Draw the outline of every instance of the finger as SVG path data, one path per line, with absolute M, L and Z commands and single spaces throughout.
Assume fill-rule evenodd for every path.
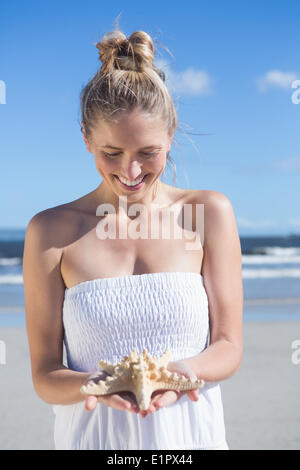
M 131 406 L 131 405 L 128 400 L 127 400 L 123 398 L 118 394 L 114 394 L 112 395 L 111 396 L 111 402 L 112 406 L 113 406 L 120 410 L 128 410 Z
M 129 392 L 122 392 L 120 394 L 123 399 L 130 404 L 130 406 L 129 411 L 133 411 L 136 413 L 140 412 L 139 411 L 139 407 L 138 405 L 134 394 Z
M 170 390 L 164 392 L 160 393 L 159 394 L 156 390 L 156 394 L 151 400 L 148 410 L 142 410 L 141 413 L 142 417 L 146 417 L 148 413 L 149 414 L 150 414 L 156 410 L 169 405 L 176 402 L 181 395 L 180 391 Z
M 110 406 L 117 409 L 121 411 L 129 411 L 133 412 L 132 407 L 132 405 L 129 400 L 124 399 L 120 394 L 109 394 L 107 395 L 102 395 L 101 397 L 101 401 L 108 406 Z
M 85 409 L 88 411 L 92 411 L 96 406 L 98 402 L 98 400 L 96 396 L 87 396 L 85 402 Z
M 195 390 L 191 390 L 187 392 L 188 397 L 193 401 L 198 401 L 199 397 L 198 395 L 198 391 L 197 389 Z
M 158 401 L 158 399 L 159 399 L 163 396 L 164 392 L 162 391 L 157 393 L 156 393 L 152 395 L 151 399 L 151 403 L 154 403 Z
M 137 402 L 134 394 L 130 392 L 122 392 L 118 394 L 124 399 L 127 400 L 130 404 L 135 405 L 137 405 Z
M 152 398 L 150 403 L 150 407 L 154 407 L 156 410 L 156 408 L 158 405 L 158 401 L 163 395 L 163 393 L 160 393 L 158 394 Z
M 163 408 L 161 407 L 167 406 L 171 404 L 176 402 L 179 396 L 179 394 L 173 390 L 169 390 L 162 395 L 162 397 L 160 397 L 156 403 L 156 407 L 159 408 Z

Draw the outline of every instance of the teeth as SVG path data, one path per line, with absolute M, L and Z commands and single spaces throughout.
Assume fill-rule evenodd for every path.
M 134 186 L 140 183 L 142 180 L 144 176 L 132 182 L 126 179 L 119 177 L 120 181 L 128 186 Z

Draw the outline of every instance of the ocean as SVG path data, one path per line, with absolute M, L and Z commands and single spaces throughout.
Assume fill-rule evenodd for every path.
M 272 320 L 300 320 L 300 235 L 294 234 L 283 236 L 262 236 L 240 237 L 242 253 L 242 270 L 244 297 L 244 310 L 243 315 L 245 321 Z M 22 260 L 24 244 L 25 229 L 0 229 L 0 326 L 25 325 L 24 304 L 24 294 L 22 270 Z

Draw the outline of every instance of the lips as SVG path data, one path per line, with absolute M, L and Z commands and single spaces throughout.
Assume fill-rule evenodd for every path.
M 118 175 L 113 175 L 115 176 L 119 179 L 120 179 Z M 136 181 L 138 181 L 142 178 L 140 177 L 136 179 L 138 180 Z M 144 177 L 148 175 L 143 175 L 143 178 L 146 178 Z M 125 180 L 128 178 L 123 178 Z
M 143 178 L 141 182 L 136 185 L 132 186 L 128 186 L 120 180 L 118 176 L 116 175 L 114 175 L 114 176 L 122 187 L 127 190 L 131 191 L 132 190 L 136 190 L 141 188 L 144 184 L 144 182 L 147 176 L 147 173 Z

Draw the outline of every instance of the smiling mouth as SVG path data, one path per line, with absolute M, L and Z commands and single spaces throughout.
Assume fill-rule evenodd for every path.
M 117 180 L 122 187 L 129 190 L 133 190 L 140 189 L 144 184 L 145 180 L 148 175 L 149 174 L 145 174 L 143 178 L 138 184 L 134 185 L 127 185 L 121 181 L 117 175 L 113 175 Z

